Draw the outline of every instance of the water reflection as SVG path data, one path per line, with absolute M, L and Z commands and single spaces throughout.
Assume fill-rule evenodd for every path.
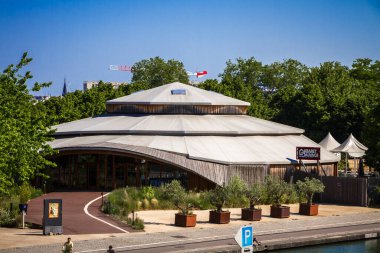
M 334 253 L 380 253 L 380 239 L 375 239 L 371 240 L 365 240 L 348 242 L 316 246 L 299 248 L 295 248 L 291 249 L 275 251 L 277 253 Z

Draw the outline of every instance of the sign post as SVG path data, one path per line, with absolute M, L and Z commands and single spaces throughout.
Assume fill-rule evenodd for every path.
M 241 248 L 241 252 L 253 252 L 253 226 L 244 226 L 242 227 L 241 227 L 235 236 L 235 240 L 239 245 Z
M 43 233 L 44 235 L 53 234 L 63 234 L 62 217 L 62 199 L 44 199 L 44 206 L 43 227 Z
M 296 157 L 299 161 L 300 165 L 301 164 L 301 160 L 316 160 L 317 162 L 317 171 L 319 171 L 319 160 L 321 159 L 321 155 L 320 148 L 318 147 L 296 147 Z M 322 169 L 324 172 L 323 168 Z
M 28 204 L 19 204 L 19 209 L 22 214 L 22 227 L 24 230 L 25 226 L 25 216 L 27 212 Z

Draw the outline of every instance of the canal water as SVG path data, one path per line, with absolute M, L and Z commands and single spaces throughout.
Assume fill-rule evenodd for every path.
M 272 251 L 275 253 L 380 253 L 380 239 L 373 239 L 369 240 L 364 240 L 347 242 L 331 244 L 315 246 L 298 248 L 288 249 L 284 250 Z

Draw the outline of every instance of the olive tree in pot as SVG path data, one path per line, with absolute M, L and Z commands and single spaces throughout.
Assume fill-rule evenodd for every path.
M 249 201 L 249 208 L 243 208 L 242 211 L 242 215 L 241 213 L 242 220 L 255 221 L 260 221 L 262 216 L 262 209 L 260 208 L 255 208 L 256 205 L 262 204 L 262 200 L 265 195 L 265 188 L 262 184 L 258 183 L 254 183 L 253 185 L 247 186 L 244 193 L 246 197 Z
M 222 210 L 222 209 L 226 202 L 228 198 L 228 188 L 226 187 L 217 186 L 216 188 L 209 191 L 208 194 L 209 200 L 211 205 L 215 207 L 215 210 L 211 210 L 209 214 L 209 222 L 211 223 L 222 224 L 226 224 L 230 222 L 230 213 L 231 212 Z
M 265 184 L 268 197 L 271 204 L 270 211 L 270 216 L 276 218 L 286 218 L 290 217 L 290 207 L 288 206 L 283 206 L 281 203 L 286 200 L 284 199 L 291 193 L 292 189 L 292 186 L 287 183 L 283 180 L 270 176 L 266 178 Z
M 179 210 L 179 212 L 175 214 L 175 226 L 188 227 L 192 227 L 196 226 L 196 214 L 193 214 L 192 211 L 194 206 L 194 202 L 190 194 L 186 191 L 178 180 L 174 180 L 170 183 L 164 185 L 163 190 L 163 197 L 166 199 L 171 201 Z
M 313 201 L 313 197 L 315 193 L 321 193 L 323 192 L 325 187 L 321 181 L 315 178 L 309 179 L 311 178 L 306 177 L 303 182 L 300 180 L 296 182 L 296 186 L 300 199 L 300 205 L 299 212 L 301 215 L 305 215 L 312 216 L 318 215 L 318 211 L 319 205 L 312 202 Z M 304 199 L 308 200 L 307 201 L 306 203 L 302 203 L 303 198 Z

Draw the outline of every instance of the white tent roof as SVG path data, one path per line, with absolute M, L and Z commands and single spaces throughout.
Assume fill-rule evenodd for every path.
M 182 154 L 191 159 L 228 164 L 291 164 L 287 158 L 296 159 L 296 146 L 320 147 L 320 146 L 308 138 L 302 135 L 267 136 L 263 135 L 255 136 L 239 136 L 235 137 L 229 136 L 171 136 L 149 135 L 99 135 L 97 136 L 89 136 L 73 137 L 55 140 L 50 144 L 54 149 L 75 148 L 86 148 L 107 146 L 108 147 L 113 144 L 119 148 L 124 145 L 127 147 L 131 145 L 145 147 L 169 152 Z M 321 147 L 321 163 L 336 162 L 340 159 L 332 153 Z M 306 163 L 310 162 L 305 160 Z
M 340 146 L 340 143 L 337 142 L 329 132 L 326 136 L 319 144 L 320 145 L 326 149 L 326 150 L 330 151 Z
M 250 105 L 250 103 L 233 98 L 225 96 L 221 94 L 214 92 L 205 90 L 189 85 L 178 82 L 168 84 L 164 85 L 151 89 L 133 93 L 133 94 L 126 96 L 107 101 L 107 104 L 162 104 L 176 104 L 199 105 L 225 105 L 248 106 Z M 184 90 L 186 94 L 182 94 L 173 95 L 171 90 Z
M 153 134 L 178 135 L 258 135 L 263 135 L 298 134 L 302 134 L 305 130 L 281 124 L 248 116 L 244 115 L 122 115 L 114 116 L 110 115 L 83 119 L 54 126 L 53 128 L 57 129 L 55 135 L 92 134 L 144 134 L 148 135 Z
M 348 153 L 350 156 L 355 157 L 363 157 L 361 156 L 365 155 L 365 151 L 369 149 L 361 143 L 351 134 L 350 135 L 341 145 L 331 151 L 334 152 L 341 152 Z

